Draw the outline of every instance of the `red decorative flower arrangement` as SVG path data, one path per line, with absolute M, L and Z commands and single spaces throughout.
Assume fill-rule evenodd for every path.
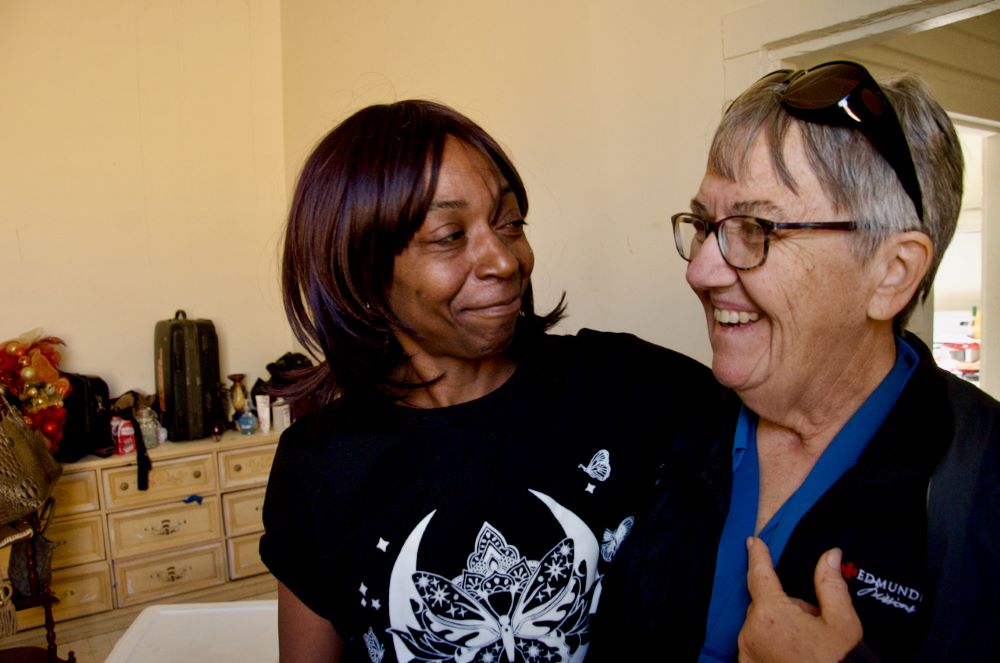
M 65 345 L 61 339 L 54 337 L 43 337 L 40 330 L 35 329 L 7 342 L 0 346 L 0 392 L 8 394 L 18 403 L 26 421 L 32 428 L 41 432 L 48 442 L 48 450 L 54 454 L 62 438 L 66 415 L 63 400 L 70 390 L 70 383 L 57 369 L 61 356 L 56 347 Z

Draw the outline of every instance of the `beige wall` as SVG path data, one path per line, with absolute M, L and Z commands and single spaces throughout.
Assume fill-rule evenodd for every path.
M 540 306 L 551 306 L 565 289 L 570 313 L 564 332 L 584 326 L 631 331 L 707 360 L 702 313 L 683 281 L 683 264 L 672 248 L 667 217 L 686 206 L 700 179 L 707 145 L 735 72 L 750 79 L 760 44 L 816 26 L 815 16 L 858 13 L 864 3 L 852 0 L 838 10 L 823 0 L 797 2 L 734 0 L 510 0 L 504 3 L 463 0 L 210 0 L 0 1 L 0 221 L 6 302 L 0 320 L 0 336 L 6 338 L 37 326 L 68 341 L 64 368 L 107 376 L 113 392 L 153 388 L 152 326 L 178 308 L 215 321 L 221 338 L 223 371 L 260 375 L 265 364 L 293 346 L 277 293 L 276 251 L 288 189 L 311 146 L 337 122 L 366 104 L 420 96 L 446 102 L 478 120 L 506 146 L 527 183 L 532 203 L 529 233 L 537 255 L 535 280 Z M 757 7 L 781 16 L 779 35 L 772 21 L 753 23 Z
M 476 119 L 506 147 L 525 180 L 531 201 L 529 236 L 536 253 L 535 286 L 540 308 L 553 305 L 566 290 L 570 316 L 560 329 L 571 332 L 582 326 L 631 331 L 707 360 L 703 314 L 683 281 L 683 265 L 672 245 L 668 214 L 685 208 L 700 179 L 706 149 L 722 103 L 723 72 L 720 26 L 722 2 L 698 0 L 609 2 L 602 0 L 511 0 L 503 3 L 436 0 L 426 2 L 289 0 L 282 3 L 286 150 L 290 181 L 314 143 L 337 122 L 366 104 L 419 97 L 443 101 Z
M 700 312 L 682 282 L 682 265 L 671 249 L 666 216 L 685 205 L 698 180 L 704 149 L 721 101 L 719 11 L 712 2 L 471 2 L 440 0 L 418 3 L 249 0 L 90 0 L 83 2 L 0 0 L 0 208 L 7 303 L 0 318 L 0 337 L 9 338 L 36 326 L 67 340 L 63 368 L 105 376 L 115 394 L 130 388 L 153 390 L 152 336 L 154 324 L 180 308 L 215 321 L 222 346 L 222 371 L 261 374 L 266 363 L 292 347 L 276 287 L 276 249 L 289 185 L 309 148 L 333 124 L 367 103 L 418 96 L 445 101 L 477 119 L 507 146 L 527 181 L 532 200 L 531 237 L 538 255 L 536 277 L 540 306 L 552 305 L 566 289 L 571 311 L 565 331 L 584 326 L 630 330 L 707 358 Z
M 0 341 L 38 326 L 67 341 L 63 368 L 105 376 L 114 394 L 132 388 L 153 391 L 153 327 L 179 309 L 215 321 L 221 341 L 223 371 L 256 374 L 291 345 L 275 285 L 275 245 L 285 202 L 281 123 L 280 29 L 278 1 L 213 0 L 209 2 L 94 0 L 84 2 L 0 0 L 0 243 L 4 278 Z

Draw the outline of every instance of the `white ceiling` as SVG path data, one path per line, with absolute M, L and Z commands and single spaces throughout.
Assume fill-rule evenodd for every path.
M 905 71 L 919 74 L 930 84 L 936 96 L 949 111 L 1000 123 L 1000 10 L 924 32 L 888 37 L 878 41 L 812 53 L 795 60 L 798 66 L 806 67 L 833 59 L 848 59 L 864 63 L 877 78 Z

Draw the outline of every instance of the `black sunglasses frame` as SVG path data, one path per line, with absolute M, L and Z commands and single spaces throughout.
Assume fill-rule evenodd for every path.
M 784 86 L 777 95 L 783 107 L 790 115 L 806 122 L 857 129 L 864 135 L 893 170 L 914 205 L 921 224 L 924 220 L 923 197 L 909 145 L 897 114 L 880 87 L 865 67 L 857 63 L 848 61 L 830 61 L 805 70 L 777 70 L 766 75 L 757 82 L 773 79 Z
M 708 228 L 703 241 L 707 241 L 710 235 L 715 234 L 719 244 L 720 254 L 728 266 L 741 271 L 758 268 L 765 263 L 768 255 L 771 235 L 776 230 L 804 230 L 808 229 L 850 231 L 857 231 L 860 225 L 853 221 L 805 222 L 776 222 L 749 215 L 735 215 L 712 221 L 704 219 L 694 214 L 682 212 L 670 216 L 674 235 L 675 246 L 680 256 L 687 262 L 692 262 L 694 251 L 692 246 L 691 256 L 685 256 L 679 227 L 682 222 L 692 223 L 700 222 Z M 763 252 L 760 261 L 751 266 L 738 266 L 731 263 L 728 256 L 728 243 L 718 231 L 722 224 L 729 220 L 736 219 L 750 219 L 757 223 L 764 231 Z

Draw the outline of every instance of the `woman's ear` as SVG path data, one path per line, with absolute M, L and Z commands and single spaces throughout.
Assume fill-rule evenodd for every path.
M 919 231 L 906 231 L 888 237 L 873 257 L 879 278 L 869 303 L 868 313 L 869 319 L 891 321 L 913 298 L 931 265 L 934 253 L 932 241 L 928 235 Z

